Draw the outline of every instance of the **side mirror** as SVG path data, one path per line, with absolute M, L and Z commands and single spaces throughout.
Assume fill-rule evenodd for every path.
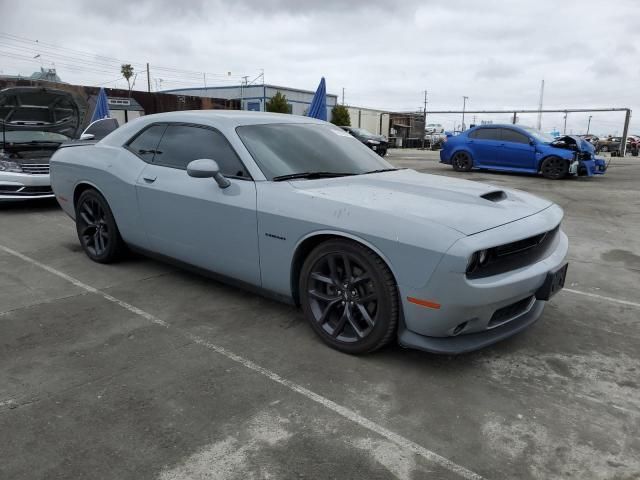
M 80 140 L 92 140 L 96 137 L 95 136 L 94 134 L 84 133 L 80 136 Z
M 214 160 L 208 159 L 198 159 L 190 162 L 187 166 L 187 174 L 192 177 L 197 178 L 213 178 L 220 188 L 226 188 L 230 186 L 231 182 L 223 176 L 220 172 L 218 164 Z
M 529 145 L 531 146 L 535 146 L 535 141 L 532 139 L 529 140 Z

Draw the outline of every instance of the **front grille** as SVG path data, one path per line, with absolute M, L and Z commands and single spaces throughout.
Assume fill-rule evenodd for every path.
M 31 174 L 49 174 L 50 168 L 49 164 L 20 164 L 21 167 L 24 173 Z
M 467 278 L 481 278 L 496 275 L 520 268 L 535 263 L 548 255 L 549 251 L 560 231 L 560 225 L 549 231 L 511 243 L 501 245 L 488 250 L 488 254 L 487 261 L 481 266 L 474 265 L 472 270 L 466 272 Z
M 528 311 L 535 300 L 535 297 L 531 296 L 499 309 L 494 312 L 488 324 L 488 328 L 494 328 L 516 318 L 517 317 Z

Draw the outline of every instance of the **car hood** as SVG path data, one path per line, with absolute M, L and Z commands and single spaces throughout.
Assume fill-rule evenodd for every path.
M 72 93 L 62 90 L 39 87 L 15 87 L 0 90 L 0 120 L 4 120 L 6 131 L 40 131 L 58 133 L 71 138 L 78 138 L 87 106 L 87 102 Z
M 537 213 L 551 206 L 553 202 L 519 191 L 506 189 L 476 182 L 420 173 L 414 170 L 407 169 L 389 172 L 326 179 L 294 181 L 290 183 L 301 193 L 359 207 L 378 211 L 413 220 L 422 219 L 449 227 L 465 235 L 470 235 L 506 224 Z
M 585 139 L 578 136 L 570 135 L 566 135 L 558 138 L 553 142 L 550 145 L 557 148 L 570 149 L 576 151 L 588 153 L 593 154 L 595 153 L 595 147 L 590 142 Z

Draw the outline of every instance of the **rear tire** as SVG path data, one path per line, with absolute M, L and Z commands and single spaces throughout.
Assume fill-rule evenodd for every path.
M 452 156 L 451 164 L 454 170 L 460 172 L 469 172 L 473 167 L 473 161 L 470 154 L 466 152 L 457 152 Z
M 335 239 L 324 242 L 315 248 L 307 257 L 302 268 L 299 281 L 300 302 L 305 316 L 314 330 L 326 344 L 335 349 L 350 354 L 363 354 L 373 352 L 390 342 L 396 331 L 399 315 L 399 303 L 395 279 L 387 266 L 377 255 L 367 248 L 350 240 Z
M 569 171 L 569 162 L 566 160 L 556 156 L 550 156 L 545 159 L 542 163 L 540 170 L 543 176 L 546 178 L 554 180 L 558 180 L 566 177 Z
M 82 248 L 90 259 L 99 263 L 113 263 L 121 257 L 125 249 L 125 244 L 121 237 L 112 213 L 107 202 L 101 194 L 93 189 L 88 189 L 81 194 L 76 204 L 76 229 Z

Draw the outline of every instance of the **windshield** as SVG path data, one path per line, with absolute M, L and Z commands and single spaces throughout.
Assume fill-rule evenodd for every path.
M 537 140 L 546 143 L 551 143 L 555 141 L 554 137 L 546 133 L 540 131 L 536 129 L 529 127 L 524 127 L 520 127 Z
M 65 142 L 71 138 L 65 135 L 53 132 L 39 131 L 30 131 L 26 130 L 14 131 L 9 130 L 4 133 L 6 143 L 29 143 L 33 142 L 42 143 L 49 143 L 53 142 L 56 143 Z M 0 130 L 0 136 L 2 133 Z
M 346 132 L 330 125 L 314 124 L 263 124 L 237 127 L 236 131 L 244 144 L 266 177 L 272 181 L 274 177 L 309 172 L 329 172 L 343 174 L 359 174 L 381 169 L 393 168 L 389 163 Z

